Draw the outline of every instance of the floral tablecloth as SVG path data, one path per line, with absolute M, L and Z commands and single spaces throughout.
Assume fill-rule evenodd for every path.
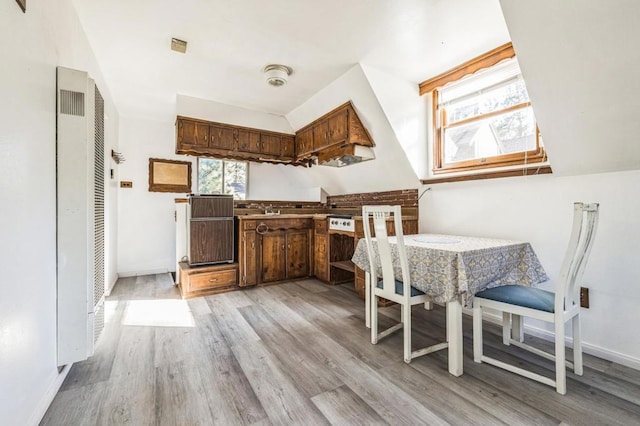
M 412 286 L 426 293 L 433 301 L 443 303 L 459 299 L 463 306 L 470 306 L 470 302 L 474 294 L 485 289 L 504 285 L 515 284 L 530 286 L 549 280 L 545 272 L 529 243 L 517 241 L 435 234 L 405 235 L 404 240 L 408 258 Z M 356 266 L 368 272 L 370 268 L 365 239 L 360 239 L 352 259 Z M 401 280 L 402 274 L 397 252 L 396 237 L 390 237 L 396 279 Z M 378 266 L 377 276 L 381 277 L 381 270 Z M 379 258 L 375 261 L 379 266 Z

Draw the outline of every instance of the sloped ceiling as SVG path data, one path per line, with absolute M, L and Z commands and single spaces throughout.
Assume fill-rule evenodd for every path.
M 72 0 L 110 88 L 119 111 L 122 116 L 161 119 L 174 119 L 176 93 L 278 115 L 289 113 L 358 63 L 366 64 L 415 83 L 505 42 L 508 38 L 498 0 L 347 0 L 300 1 L 292 0 L 135 0 Z M 288 85 L 280 88 L 269 87 L 264 81 L 262 70 L 269 63 L 282 63 L 294 68 Z M 189 41 L 186 55 L 169 49 L 171 36 Z
M 618 0 L 614 2 L 602 0 L 539 0 L 535 1 L 501 0 L 501 4 L 550 159 L 555 174 L 566 175 L 640 169 L 640 80 L 637 75 L 640 64 L 637 44 L 640 39 L 640 3 L 636 0 Z

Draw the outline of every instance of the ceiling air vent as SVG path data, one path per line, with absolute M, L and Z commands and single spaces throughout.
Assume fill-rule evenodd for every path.
M 60 89 L 60 112 L 61 114 L 77 116 L 84 117 L 85 114 L 84 109 L 84 93 Z
M 184 41 L 176 38 L 172 38 L 171 41 L 171 49 L 178 52 L 182 53 L 186 53 L 187 47 L 187 41 Z

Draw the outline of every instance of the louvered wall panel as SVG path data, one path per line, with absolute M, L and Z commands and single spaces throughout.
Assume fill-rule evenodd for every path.
M 94 186 L 95 242 L 95 248 L 94 289 L 94 311 L 96 314 L 94 325 L 94 341 L 98 340 L 104 326 L 104 302 L 105 280 L 104 229 L 105 230 L 105 178 L 104 157 L 105 153 L 104 142 L 104 101 L 96 85 L 95 92 L 95 177 Z

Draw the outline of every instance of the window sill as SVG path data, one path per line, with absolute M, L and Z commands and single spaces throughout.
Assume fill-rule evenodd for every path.
M 437 177 L 420 180 L 422 184 L 430 184 L 476 180 L 492 179 L 496 178 L 511 177 L 536 175 L 547 174 L 551 174 L 552 172 L 551 166 L 545 165 L 547 166 L 531 167 L 524 169 L 496 170 L 488 172 Z

